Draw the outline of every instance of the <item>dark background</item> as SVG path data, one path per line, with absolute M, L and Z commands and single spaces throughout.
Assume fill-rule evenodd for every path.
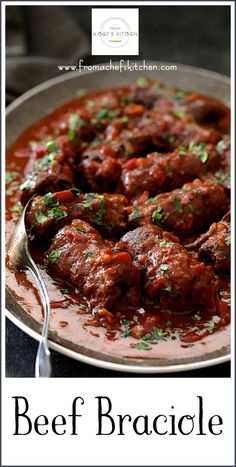
M 21 7 L 7 6 L 7 67 L 7 103 L 12 101 L 23 92 L 35 85 L 57 74 L 56 64 L 64 64 L 75 65 L 80 58 L 84 58 L 86 64 L 104 62 L 111 57 L 91 57 L 90 52 L 91 7 L 57 6 L 53 7 L 43 6 L 38 7 L 26 6 Z M 146 6 L 140 8 L 140 57 L 129 57 L 136 59 L 156 60 L 164 62 L 187 64 L 213 70 L 226 75 L 230 74 L 230 8 L 221 6 Z M 34 361 L 38 344 L 7 320 L 6 333 L 6 376 L 19 377 L 34 376 Z M 52 351 L 52 376 L 59 377 L 112 377 L 133 375 L 126 373 L 119 373 L 92 367 L 70 359 Z M 230 362 L 200 370 L 176 374 L 176 376 L 207 377 L 221 377 L 230 376 Z M 174 373 L 163 376 L 174 376 Z M 112 7 L 108 2 L 107 8 Z M 117 55 L 115 59 L 120 60 Z

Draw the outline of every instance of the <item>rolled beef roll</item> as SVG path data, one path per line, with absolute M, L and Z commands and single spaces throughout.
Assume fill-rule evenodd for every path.
M 31 233 L 38 237 L 52 237 L 59 229 L 68 224 L 74 219 L 81 219 L 95 226 L 102 235 L 109 237 L 115 236 L 123 232 L 127 224 L 128 216 L 127 212 L 128 200 L 122 195 L 88 193 L 84 194 L 77 189 L 72 189 L 54 193 L 47 193 L 44 197 L 39 196 L 34 199 L 26 215 L 26 223 Z
M 183 147 L 179 147 L 173 152 L 166 154 L 156 152 L 148 154 L 146 158 L 134 158 L 123 164 L 121 178 L 121 189 L 130 200 L 144 191 L 148 191 L 150 197 L 163 192 L 169 191 L 181 186 L 185 183 L 188 182 L 210 170 L 215 170 L 220 167 L 221 158 L 215 150 L 213 145 L 207 145 L 203 143 L 199 145 L 191 145 L 187 148 Z
M 81 220 L 74 220 L 71 224 L 61 229 L 54 238 L 47 255 L 47 259 L 48 271 L 52 276 L 66 280 L 77 288 L 82 295 L 86 297 L 94 310 L 99 310 L 104 307 L 111 311 L 119 304 L 120 299 L 128 305 L 138 305 L 140 301 L 140 275 L 139 271 L 132 261 L 130 254 L 126 251 L 122 250 L 122 245 L 104 240 L 96 230 L 87 223 Z
M 134 208 L 130 208 L 129 220 L 130 226 L 138 226 L 147 223 L 152 223 L 158 225 L 167 230 L 172 232 L 182 239 L 200 230 L 205 226 L 208 226 L 213 219 L 218 220 L 228 210 L 229 204 L 229 200 L 225 193 L 224 189 L 219 185 L 210 181 L 202 182 L 198 179 L 186 184 L 182 188 L 174 190 L 168 193 L 160 194 L 153 198 L 149 198 L 146 202 Z
M 162 310 L 168 310 L 180 313 L 187 311 L 193 311 L 202 307 L 213 313 L 216 309 L 217 305 L 217 283 L 211 266 L 206 266 L 195 259 L 183 246 L 178 243 L 178 238 L 167 232 L 164 232 L 160 227 L 152 225 L 144 225 L 124 235 L 121 240 L 142 273 L 143 277 L 143 285 L 145 294 L 150 298 L 160 303 Z

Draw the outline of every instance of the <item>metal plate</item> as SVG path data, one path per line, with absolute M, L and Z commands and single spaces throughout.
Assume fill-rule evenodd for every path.
M 126 85 L 131 83 L 140 76 L 141 72 L 94 71 L 81 73 L 75 72 L 70 72 L 48 81 L 32 89 L 13 102 L 7 109 L 6 122 L 7 147 L 10 147 L 24 130 L 57 107 L 74 98 L 77 88 L 85 88 L 92 91 Z M 215 365 L 230 360 L 230 331 L 226 329 L 217 333 L 223 335 L 223 339 L 218 340 L 224 344 L 218 345 L 216 340 L 214 351 L 207 351 L 195 357 L 165 358 L 129 358 L 118 356 L 113 353 L 103 352 L 89 348 L 84 345 L 79 345 L 61 337 L 50 334 L 49 339 L 49 347 L 67 356 L 102 368 L 120 371 L 140 373 L 160 373 L 184 371 Z M 220 99 L 229 105 L 230 101 L 230 82 L 228 78 L 217 73 L 197 68 L 177 64 L 178 69 L 174 71 L 150 71 L 143 74 L 153 79 L 158 79 L 183 89 L 197 91 Z M 40 336 L 41 325 L 28 313 L 24 309 L 14 297 L 11 291 L 7 289 L 6 296 L 6 316 L 21 329 L 37 341 Z M 148 62 L 153 65 L 159 62 Z

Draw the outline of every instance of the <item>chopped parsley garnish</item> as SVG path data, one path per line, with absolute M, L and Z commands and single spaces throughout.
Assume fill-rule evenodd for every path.
M 106 119 L 111 119 L 117 117 L 120 113 L 121 112 L 120 109 L 111 110 L 108 108 L 103 108 L 96 114 L 96 118 L 99 120 Z
M 50 192 L 48 193 L 33 203 L 36 205 L 37 205 L 42 202 L 44 202 L 45 206 L 50 206 L 54 204 L 55 202 L 54 194 L 53 194 Z
M 50 252 L 50 255 L 49 253 L 47 260 L 48 258 L 48 263 L 51 264 L 57 261 L 57 260 L 61 255 L 62 252 L 59 250 L 54 250 Z
M 20 186 L 20 188 L 22 191 L 31 189 L 34 185 L 34 184 L 33 180 L 25 180 Z
M 39 161 L 35 162 L 35 166 L 34 164 L 35 169 L 40 171 L 43 172 L 47 170 L 50 165 L 53 165 L 55 156 L 55 152 L 54 154 L 53 152 L 45 156 Z
M 176 197 L 174 197 L 173 203 L 174 207 L 177 212 L 181 213 L 183 212 L 183 208 L 178 198 Z
M 156 202 L 156 198 L 155 197 L 151 197 L 153 198 L 149 198 L 147 201 L 147 204 L 152 204 Z
M 73 273 L 71 274 L 76 274 L 77 272 L 77 267 L 74 265 L 72 265 L 70 269 L 70 271 Z
M 231 236 L 229 236 L 225 238 L 225 242 L 227 246 L 230 246 L 231 244 Z
M 170 293 L 172 290 L 172 286 L 170 283 L 167 287 L 163 288 L 162 289 L 162 290 Z
M 46 148 L 50 153 L 56 151 L 56 142 L 55 140 L 51 140 L 49 141 L 45 144 Z
M 187 92 L 181 91 L 176 92 L 175 95 L 174 93 L 172 97 L 175 99 L 180 100 L 178 99 L 183 99 L 185 96 L 186 98 Z
M 170 277 L 168 275 L 168 267 L 170 267 L 166 264 L 161 264 L 160 268 L 163 273 L 166 277 Z
M 115 245 L 112 249 L 112 251 L 118 252 L 119 250 L 120 252 L 120 248 L 119 247 Z
M 148 83 L 148 81 L 146 77 L 139 77 L 136 81 L 137 86 L 142 88 L 146 86 Z
M 87 106 L 91 108 L 95 106 L 95 101 L 92 100 L 88 100 L 86 103 Z
M 130 98 L 129 100 L 128 96 L 123 96 L 121 97 L 121 101 L 124 105 L 128 105 L 130 102 Z
M 159 247 L 170 247 L 174 245 L 174 242 L 161 241 L 159 245 L 161 246 Z
M 66 288 L 62 289 L 60 289 L 61 293 L 64 294 L 68 294 L 69 292 L 70 291 Z
M 53 217 L 55 221 L 56 222 L 57 222 L 62 219 L 68 216 L 68 212 L 62 209 L 60 206 L 59 202 L 57 202 L 48 212 L 48 217 Z
M 155 211 L 154 211 L 152 215 L 152 219 L 155 223 L 160 224 L 161 224 L 161 223 L 163 219 L 163 212 L 162 214 L 163 208 L 160 206 L 159 205 Z
M 123 125 L 124 124 L 128 122 L 129 120 L 130 119 L 126 116 L 125 116 L 121 118 L 120 121 Z
M 208 159 L 208 153 L 205 149 L 206 145 L 205 143 L 201 143 L 198 145 L 193 144 L 195 143 L 190 143 L 189 146 L 189 151 L 190 151 L 194 154 L 200 159 L 202 163 L 206 163 Z
M 79 129 L 85 126 L 87 126 L 87 122 L 80 117 L 77 113 L 72 113 L 69 118 L 68 121 L 69 127 L 68 136 L 70 140 L 74 140 L 76 137 L 77 133 Z
M 36 220 L 38 224 L 41 224 L 47 221 L 48 219 L 47 215 L 46 217 L 45 214 L 41 211 L 39 212 L 35 212 L 35 214 Z
M 200 321 L 201 319 L 201 315 L 200 317 L 199 313 L 195 313 L 193 317 L 191 318 L 195 321 Z
M 213 334 L 214 329 L 214 325 L 212 326 L 207 326 L 205 329 L 205 331 L 211 334 L 212 332 Z
M 86 256 L 86 260 L 87 260 L 94 257 L 94 253 L 90 251 L 89 251 L 85 253 L 84 254 L 85 258 Z
M 195 211 L 195 207 L 191 204 L 188 205 L 189 212 L 193 213 Z
M 177 118 L 183 119 L 188 117 L 188 115 L 183 112 L 179 111 L 175 111 L 174 110 L 173 115 Z
M 172 324 L 173 323 L 169 320 L 168 319 L 165 323 L 166 326 L 171 326 Z
M 80 304 L 79 307 L 80 309 L 84 310 L 88 308 L 87 304 Z
M 139 208 L 135 208 L 133 211 L 131 216 L 132 220 L 135 220 L 139 218 L 141 214 L 140 210 Z
M 216 150 L 217 149 L 224 150 L 230 147 L 230 140 L 226 141 L 224 139 L 220 140 L 217 144 Z
M 85 229 L 84 231 L 81 227 L 73 227 L 73 229 L 80 232 L 81 233 L 85 233 Z
M 16 212 L 21 213 L 23 210 L 23 206 L 21 204 L 17 204 L 11 208 L 12 213 L 13 212 Z
M 152 347 L 150 346 L 145 342 L 139 342 L 135 344 L 131 344 L 131 347 L 135 348 L 139 350 L 151 350 Z
M 120 337 L 124 337 L 124 338 L 128 337 L 131 333 L 131 330 L 130 329 L 126 329 L 120 333 Z
M 147 341 L 145 342 L 155 343 L 159 342 L 161 340 L 166 340 L 167 335 L 168 337 L 168 333 L 167 331 L 163 331 L 161 328 L 155 327 L 154 327 L 151 332 L 146 334 L 141 337 L 141 339 Z
M 14 171 L 10 172 L 6 172 L 5 180 L 6 184 L 9 184 L 10 183 L 17 178 L 18 174 L 18 172 Z
M 230 182 L 230 172 L 227 172 L 219 171 L 215 173 L 215 176 L 218 183 L 225 183 L 229 184 Z
M 83 97 L 87 94 L 87 90 L 84 88 L 79 88 L 76 92 L 76 97 L 81 98 L 79 97 Z

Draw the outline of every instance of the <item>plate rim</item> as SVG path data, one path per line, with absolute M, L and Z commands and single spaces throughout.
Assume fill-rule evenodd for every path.
M 86 364 L 92 365 L 96 367 L 108 370 L 118 371 L 128 373 L 151 374 L 159 374 L 185 372 L 217 365 L 225 362 L 230 361 L 231 356 L 230 352 L 221 356 L 195 362 L 183 363 L 169 365 L 141 366 L 137 364 L 129 365 L 105 360 L 85 355 L 68 348 L 49 339 L 48 342 L 50 348 L 68 357 Z M 101 70 L 84 70 L 80 72 L 76 71 L 65 72 L 33 87 L 21 95 L 6 107 L 5 114 L 5 119 L 17 108 L 26 101 L 35 95 L 53 86 L 84 75 L 97 73 L 101 73 Z M 231 81 L 229 77 L 213 70 L 208 70 L 204 68 L 173 62 L 165 62 L 166 65 L 177 65 L 177 71 L 184 71 L 187 73 L 197 72 L 200 76 L 221 81 L 230 86 Z M 32 329 L 26 324 L 18 318 L 9 310 L 5 307 L 5 316 L 20 329 L 35 340 L 39 341 L 41 337 L 39 333 Z M 162 62 L 151 60 L 146 63 L 149 64 L 162 65 Z M 102 62 L 98 66 L 107 65 L 109 62 Z M 119 61 L 113 61 L 113 65 L 119 64 Z M 142 63 L 142 60 L 137 60 L 136 63 Z

